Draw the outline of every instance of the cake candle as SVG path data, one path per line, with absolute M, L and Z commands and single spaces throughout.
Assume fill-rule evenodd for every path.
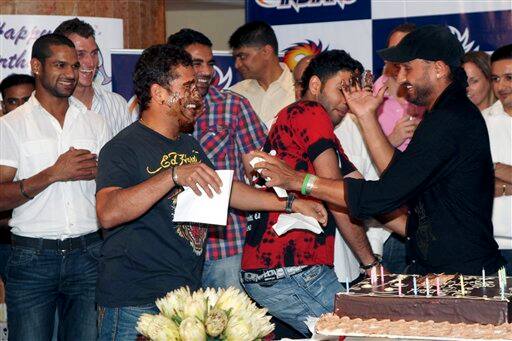
M 372 285 L 376 284 L 377 280 L 376 267 L 374 267 L 376 266 L 372 267 L 371 272 L 371 283 Z
M 349 294 L 349 281 L 347 276 L 345 282 L 346 289 L 346 293 Z
M 417 284 L 416 277 L 417 276 L 413 275 L 413 287 L 414 295 L 417 296 Z
M 430 288 L 428 275 L 427 275 L 425 284 L 426 286 L 426 295 L 429 296 L 430 296 Z
M 460 280 L 461 292 L 462 296 L 466 296 L 465 295 L 464 280 L 462 275 L 460 275 Z
M 384 272 L 384 268 L 381 264 L 380 267 L 380 269 L 381 281 L 383 285 L 385 282 Z
M 402 278 L 400 274 L 398 277 L 398 295 L 401 296 L 402 296 Z
M 440 279 L 438 275 L 436 278 L 436 290 L 437 296 L 441 296 L 440 285 Z
M 482 272 L 482 287 L 485 288 L 486 286 L 486 281 L 485 270 L 483 267 Z

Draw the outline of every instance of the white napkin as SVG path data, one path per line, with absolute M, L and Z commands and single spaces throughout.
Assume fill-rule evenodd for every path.
M 300 213 L 283 214 L 284 213 L 279 215 L 278 220 L 273 226 L 273 228 L 277 235 L 280 236 L 285 233 L 291 230 L 296 229 L 308 230 L 316 234 L 319 234 L 323 232 L 323 230 L 317 220 L 312 217 L 306 216 Z
M 280 187 L 274 186 L 273 188 L 276 193 L 278 197 L 283 198 L 287 198 L 288 195 L 286 190 Z M 263 158 L 257 157 L 255 157 L 249 161 L 250 165 L 254 168 L 257 163 L 265 161 Z M 269 181 L 271 179 L 267 177 L 265 181 Z M 261 170 L 258 170 L 259 173 L 261 173 Z M 271 155 L 273 155 L 272 152 Z
M 185 187 L 184 191 L 178 195 L 173 221 L 176 222 L 189 222 L 219 225 L 226 225 L 228 210 L 234 171 L 232 170 L 215 170 L 222 180 L 221 193 L 217 194 L 212 188 L 213 198 L 209 198 L 207 194 L 199 187 L 202 193 L 201 197 L 197 195 L 189 187 Z

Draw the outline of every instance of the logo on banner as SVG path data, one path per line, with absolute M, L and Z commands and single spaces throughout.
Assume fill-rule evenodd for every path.
M 274 8 L 280 10 L 293 8 L 297 13 L 303 8 L 310 8 L 326 6 L 334 6 L 338 5 L 342 11 L 345 7 L 345 6 L 354 4 L 358 0 L 256 0 L 256 5 L 257 3 L 260 7 L 269 8 Z
M 328 46 L 324 49 L 321 41 L 319 39 L 318 44 L 310 40 L 307 40 L 303 42 L 298 42 L 289 47 L 284 50 L 283 62 L 288 66 L 290 70 L 293 70 L 298 62 L 304 57 L 312 55 L 317 55 L 323 51 L 328 49 Z
M 233 79 L 233 73 L 231 67 L 228 67 L 225 73 L 217 66 L 214 66 L 215 74 L 214 72 L 214 77 L 212 81 L 212 85 L 216 86 L 217 88 L 224 89 L 230 87 L 232 83 Z
M 473 48 L 473 45 L 475 45 L 475 41 L 470 41 L 469 38 L 469 31 L 467 27 L 462 34 L 461 33 L 457 28 L 448 25 L 448 27 L 453 35 L 455 35 L 459 41 L 460 41 L 465 52 L 474 51 L 478 51 L 480 47 L 479 45 Z

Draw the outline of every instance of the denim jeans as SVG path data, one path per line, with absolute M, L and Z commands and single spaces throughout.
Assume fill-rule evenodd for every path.
M 10 256 L 11 252 L 11 245 L 9 244 L 4 244 L 0 243 L 0 278 L 4 283 L 5 285 L 6 280 L 4 279 L 6 279 L 5 275 L 6 271 L 7 262 Z
M 339 283 L 333 268 L 326 266 L 317 265 L 310 268 L 303 272 L 274 281 L 254 283 L 242 283 L 248 294 L 260 305 L 268 309 L 269 313 L 287 323 L 307 337 L 310 333 L 304 322 L 308 316 L 319 316 L 325 313 L 333 312 L 334 308 L 334 304 L 335 294 L 343 290 L 343 286 Z
M 49 250 L 17 246 L 12 246 L 12 252 L 7 265 L 7 279 L 6 298 L 8 313 L 8 320 L 9 340 L 31 341 L 51 340 L 54 329 L 55 312 L 58 310 L 59 321 L 58 340 L 95 340 L 97 336 L 97 315 L 95 301 L 95 292 L 99 251 L 102 242 L 98 242 L 92 245 L 70 251 Z
M 134 341 L 138 338 L 138 333 L 136 329 L 138 319 L 143 313 L 157 314 L 159 311 L 155 304 L 153 303 L 148 305 L 140 306 L 113 308 L 98 306 L 98 317 L 99 341 Z
M 506 266 L 505 267 L 507 275 L 508 276 L 510 276 L 512 273 L 512 250 L 508 249 L 508 250 L 501 249 L 500 252 L 507 262 Z
M 202 283 L 203 288 L 211 287 L 212 288 L 227 288 L 232 286 L 244 292 L 244 290 L 240 282 L 240 276 L 239 278 L 242 254 L 216 260 L 205 260 L 204 266 L 203 268 Z
M 405 246 L 404 238 L 394 233 L 389 237 L 384 244 L 383 249 L 382 262 L 385 268 L 391 273 L 400 274 L 404 273 L 407 263 L 406 244 Z

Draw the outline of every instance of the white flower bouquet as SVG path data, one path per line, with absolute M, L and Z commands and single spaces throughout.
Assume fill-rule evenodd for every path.
M 247 295 L 232 287 L 225 289 L 201 289 L 192 293 L 187 286 L 170 292 L 164 297 L 157 300 L 156 304 L 160 311 L 159 315 L 144 314 L 138 319 L 137 331 L 152 341 L 211 341 L 215 340 L 238 341 L 242 340 L 247 341 L 262 339 L 273 331 L 274 325 L 270 322 L 271 316 L 266 315 L 268 310 L 258 308 Z

